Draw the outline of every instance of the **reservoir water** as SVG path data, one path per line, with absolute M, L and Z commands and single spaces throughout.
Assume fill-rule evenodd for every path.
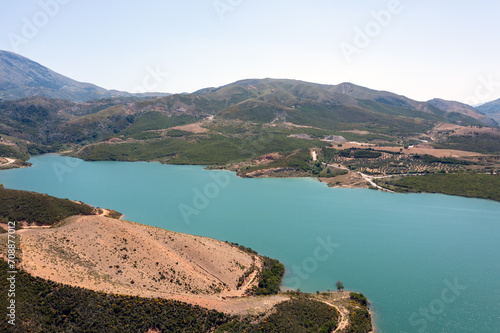
M 171 230 L 236 242 L 256 250 L 261 254 L 279 259 L 288 268 L 284 286 L 309 292 L 334 290 L 336 280 L 342 280 L 346 289 L 362 292 L 371 300 L 378 332 L 500 332 L 500 202 L 432 194 L 395 194 L 359 189 L 332 189 L 313 179 L 240 179 L 230 172 L 205 170 L 198 166 L 174 166 L 155 163 L 89 162 L 53 155 L 45 155 L 32 158 L 33 167 L 0 172 L 0 182 L 8 188 L 34 191 L 85 202 L 94 206 L 114 209 L 126 215 L 126 219 Z

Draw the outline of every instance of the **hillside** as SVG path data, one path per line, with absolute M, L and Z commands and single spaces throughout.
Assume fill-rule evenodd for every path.
M 74 155 L 89 160 L 117 160 L 122 161 L 153 160 L 175 164 L 223 164 L 239 162 L 272 153 L 289 154 L 298 149 L 320 147 L 334 143 L 326 138 L 332 137 L 342 141 L 355 141 L 384 146 L 398 146 L 413 145 L 424 142 L 445 146 L 450 142 L 460 150 L 457 140 L 475 139 L 474 145 L 462 146 L 467 150 L 494 153 L 498 152 L 496 145 L 490 143 L 496 139 L 495 128 L 476 137 L 472 132 L 459 137 L 443 131 L 434 132 L 445 123 L 461 128 L 482 127 L 486 121 L 495 126 L 495 122 L 471 108 L 459 103 L 436 100 L 428 103 L 413 101 L 405 97 L 387 92 L 380 92 L 346 83 L 336 86 L 331 86 L 291 80 L 264 79 L 260 80 L 245 80 L 217 88 L 207 88 L 188 95 L 175 95 L 128 104 L 128 112 L 134 113 L 134 122 L 124 130 L 110 135 L 107 141 L 89 145 L 77 151 Z M 180 128 L 181 122 L 192 125 Z M 80 125 L 84 119 L 75 119 Z
M 428 103 L 443 111 L 447 112 L 450 115 L 447 117 L 454 117 L 457 119 L 464 115 L 478 120 L 482 124 L 487 126 L 498 127 L 498 122 L 493 119 L 489 116 L 478 112 L 478 109 L 465 104 L 453 101 L 448 101 L 440 99 L 432 99 Z
M 419 102 L 391 92 L 374 90 L 349 83 L 326 85 L 294 80 L 268 79 L 241 80 L 221 87 L 203 89 L 191 94 L 178 94 L 160 97 L 124 97 L 106 98 L 83 103 L 38 96 L 0 102 L 0 157 L 26 161 L 29 155 L 51 152 L 71 151 L 71 155 L 88 160 L 138 161 L 143 160 L 175 164 L 223 165 L 248 161 L 264 155 L 277 153 L 287 157 L 301 149 L 320 148 L 340 142 L 353 141 L 380 146 L 402 147 L 424 143 L 435 147 L 493 154 L 500 152 L 495 131 L 459 135 L 448 131 L 437 130 L 445 126 L 465 128 L 495 127 L 498 123 L 468 106 L 457 102 L 435 99 L 428 102 Z M 70 83 L 67 79 L 30 60 L 4 52 L 3 56 L 10 63 L 2 70 L 11 70 L 4 75 L 14 78 L 0 88 L 4 93 L 10 89 L 10 85 L 21 81 L 41 87 L 53 81 L 56 92 L 66 91 L 62 84 Z
M 33 192 L 5 189 L 0 183 L 0 223 L 6 223 L 9 221 L 19 221 L 29 225 L 46 226 L 50 226 L 63 219 L 75 215 L 92 215 L 97 214 L 95 209 L 85 204 L 71 201 L 67 199 L 60 199 L 50 196 Z
M 365 303 L 359 303 L 359 294 L 345 292 L 323 293 L 319 295 L 297 294 L 287 294 L 282 301 L 273 306 L 267 303 L 267 310 L 262 313 L 256 312 L 235 316 L 168 299 L 134 297 L 96 292 L 91 290 L 73 287 L 34 277 L 20 269 L 16 275 L 16 317 L 15 326 L 3 326 L 5 330 L 16 333 L 35 332 L 55 333 L 60 332 L 107 332 L 154 333 L 158 332 L 185 333 L 214 332 L 218 333 L 261 332 L 279 332 L 304 333 L 329 332 L 334 329 L 350 332 L 367 333 L 372 331 L 371 316 Z M 8 280 L 8 264 L 0 259 L 0 288 L 6 295 L 9 287 Z M 7 308 L 7 297 L 0 299 L 0 306 Z M 273 301 L 268 298 L 265 302 Z
M 16 260 L 6 258 L 7 237 L 12 238 L 5 230 L 13 228 L 12 223 L 2 225 L 0 248 L 4 256 L 0 261 L 2 282 L 0 288 L 6 295 L 10 284 L 8 277 L 15 264 L 16 301 L 15 324 L 9 331 L 16 332 L 39 331 L 47 332 L 74 331 L 107 331 L 118 326 L 121 332 L 301 332 L 328 332 L 335 328 L 364 333 L 372 330 L 371 318 L 364 295 L 345 292 L 304 294 L 297 291 L 268 296 L 242 297 L 251 294 L 263 295 L 274 294 L 279 290 L 264 290 L 275 283 L 278 288 L 285 268 L 276 260 L 260 256 L 255 252 L 242 246 L 203 237 L 178 233 L 130 222 L 103 217 L 104 212 L 86 205 L 35 193 L 3 189 L 0 198 L 0 216 L 3 221 L 17 221 L 15 238 Z M 25 219 L 49 223 L 51 227 L 19 223 Z M 1 307 L 9 306 L 7 296 L 0 300 Z M 77 213 L 102 215 L 66 216 Z
M 125 96 L 133 96 L 131 94 L 114 90 L 107 90 L 92 84 L 79 82 L 57 73 L 40 64 L 29 59 L 14 53 L 0 50 L 0 100 L 3 99 L 9 100 L 37 96 L 42 96 L 59 99 L 64 99 L 77 102 L 83 102 L 105 98 Z M 154 94 L 157 95 L 165 95 L 163 94 Z
M 383 91 L 378 91 L 348 83 L 342 83 L 338 85 L 324 85 L 295 80 L 273 79 L 251 79 L 236 82 L 222 87 L 203 89 L 194 93 L 210 100 L 226 100 L 225 109 L 221 114 L 225 118 L 267 122 L 276 119 L 288 119 L 295 124 L 315 126 L 325 120 L 331 123 L 323 123 L 323 127 L 329 125 L 330 129 L 339 128 L 347 124 L 366 125 L 374 123 L 389 127 L 394 127 L 394 118 L 399 118 L 406 122 L 413 119 L 460 121 L 471 124 L 495 125 L 491 120 L 473 109 L 464 107 L 451 110 L 446 106 L 443 110 L 429 102 L 419 102 L 400 95 Z M 461 114 L 463 118 L 457 118 L 456 114 Z
M 475 107 L 478 110 L 487 116 L 497 121 L 498 122 L 500 122 L 500 99 Z
M 197 296 L 211 298 L 221 301 L 223 297 L 234 297 L 249 293 L 251 288 L 256 282 L 257 273 L 262 267 L 261 260 L 226 243 L 207 238 L 187 235 L 125 221 L 96 216 L 82 216 L 66 220 L 59 228 L 42 230 L 36 229 L 19 231 L 20 239 L 23 249 L 22 268 L 33 275 L 58 282 L 104 292 L 137 296 L 180 298 L 184 296 Z M 248 271 L 247 278 L 239 288 L 239 279 Z

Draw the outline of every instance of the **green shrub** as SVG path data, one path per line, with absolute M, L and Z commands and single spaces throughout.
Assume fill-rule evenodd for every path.
M 381 156 L 383 154 L 379 152 L 378 151 L 366 150 L 355 150 L 352 155 L 355 158 L 377 158 Z
M 368 301 L 366 297 L 363 294 L 359 293 L 351 292 L 350 295 L 350 299 L 356 302 L 362 306 L 366 307 L 368 305 Z
M 113 295 L 60 284 L 34 277 L 20 269 L 16 277 L 16 326 L 9 325 L 5 319 L 1 326 L 3 331 L 24 333 L 29 332 L 44 332 L 48 333 L 67 332 L 146 332 L 150 329 L 157 329 L 163 332 L 209 332 L 233 318 L 219 312 L 167 299 L 155 299 Z M 6 262 L 0 260 L 0 283 L 2 295 L 7 295 L 8 285 L 7 275 L 8 267 Z M 8 297 L 0 297 L 0 305 L 4 310 L 7 306 Z
M 15 221 L 25 221 L 31 223 L 36 223 L 42 225 L 51 225 L 73 215 L 90 215 L 94 214 L 94 208 L 85 204 L 76 203 L 67 199 L 61 199 L 46 195 L 32 192 L 6 189 L 2 187 L 0 189 L 0 222 Z
M 364 308 L 356 309 L 349 314 L 350 323 L 346 329 L 346 333 L 366 333 L 371 332 L 373 328 L 371 321 L 371 316 L 368 310 Z
M 258 295 L 267 295 L 276 294 L 279 292 L 280 286 L 285 270 L 284 265 L 277 260 L 266 257 L 262 257 L 264 261 L 262 270 L 259 275 L 259 280 L 258 284 L 253 291 L 253 294 Z
M 250 333 L 265 332 L 288 333 L 329 333 L 337 326 L 339 313 L 335 308 L 323 303 L 305 298 L 299 297 L 280 303 L 275 306 L 276 311 L 274 311 L 267 317 L 257 319 L 253 316 L 249 316 L 240 321 L 234 320 L 227 324 L 224 324 L 216 330 L 217 333 L 228 332 L 245 332 Z
M 420 176 L 410 176 L 402 178 L 398 180 L 388 181 L 387 184 L 396 191 L 403 192 L 418 192 L 437 193 L 494 200 L 500 201 L 500 175 L 453 173 L 455 174 L 437 173 Z

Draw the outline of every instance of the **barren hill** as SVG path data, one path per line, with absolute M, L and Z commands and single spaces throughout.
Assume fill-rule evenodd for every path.
M 261 261 L 259 257 L 246 253 L 224 242 L 208 238 L 178 233 L 131 222 L 107 218 L 100 216 L 77 216 L 66 219 L 60 227 L 45 229 L 27 229 L 19 231 L 21 238 L 22 258 L 21 267 L 33 275 L 57 282 L 104 292 L 147 297 L 189 298 L 192 300 L 199 296 L 216 300 L 220 300 L 227 297 L 242 296 L 250 289 L 261 266 Z M 242 276 L 245 282 L 238 289 L 238 283 Z

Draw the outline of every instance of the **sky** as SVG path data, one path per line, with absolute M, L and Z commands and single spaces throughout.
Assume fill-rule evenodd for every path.
M 246 78 L 287 78 L 326 84 L 350 82 L 373 89 L 390 91 L 421 101 L 438 98 L 477 104 L 500 98 L 500 24 L 498 19 L 500 1 L 428 0 L 199 0 L 84 0 L 56 0 L 22 1 L 0 0 L 0 49 L 18 53 L 75 80 L 92 83 L 105 88 L 134 92 L 156 91 L 173 93 L 192 92 L 205 87 L 216 87 Z

